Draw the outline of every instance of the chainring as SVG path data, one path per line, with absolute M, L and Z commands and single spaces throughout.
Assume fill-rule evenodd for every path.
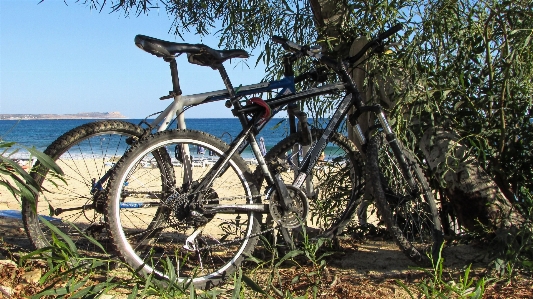
M 301 226 L 305 221 L 307 217 L 309 209 L 309 204 L 306 195 L 299 189 L 291 185 L 287 185 L 286 187 L 292 201 L 290 210 L 285 212 L 282 207 L 280 200 L 280 198 L 273 187 L 266 198 L 270 201 L 269 207 L 270 213 L 274 221 L 285 228 L 292 229 Z

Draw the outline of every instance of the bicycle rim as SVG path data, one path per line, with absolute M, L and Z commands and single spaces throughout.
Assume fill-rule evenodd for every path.
M 129 146 L 126 141 L 130 137 L 142 135 L 143 129 L 133 124 L 119 121 L 101 121 L 80 126 L 66 133 L 49 146 L 44 152 L 52 157 L 65 174 L 62 179 L 58 177 L 37 163 L 33 170 L 32 175 L 43 188 L 43 192 L 38 195 L 35 200 L 36 206 L 34 210 L 33 200 L 23 199 L 23 217 L 27 233 L 36 248 L 42 248 L 52 245 L 52 230 L 39 219 L 45 219 L 73 240 L 79 250 L 89 253 L 100 252 L 100 248 L 85 237 L 89 236 L 103 243 L 108 239 L 103 222 L 103 214 L 95 209 L 93 197 L 105 187 L 108 181 L 103 181 L 100 188 L 94 188 L 93 180 L 97 181 L 105 175 L 118 160 Z
M 400 247 L 409 258 L 416 262 L 425 263 L 429 262 L 428 255 L 432 258 L 436 258 L 441 245 L 443 241 L 441 225 L 435 201 L 426 179 L 414 155 L 400 146 L 418 190 L 418 193 L 411 189 L 405 178 L 389 144 L 385 139 L 384 135 L 380 133 L 371 138 L 368 149 L 367 158 L 367 169 L 368 181 L 372 183 L 373 192 L 376 204 L 383 220 Z
M 222 174 L 217 177 L 208 189 L 192 192 L 218 160 L 225 156 L 226 144 L 212 136 L 201 132 L 186 130 L 159 132 L 140 142 L 127 153 L 120 162 L 108 188 L 109 196 L 107 211 L 109 227 L 115 247 L 127 263 L 144 275 L 154 274 L 157 278 L 182 284 L 191 282 L 198 288 L 210 288 L 227 279 L 241 262 L 245 254 L 250 253 L 255 245 L 259 224 L 253 212 L 218 213 L 205 216 L 208 222 L 204 225 L 188 217 L 184 211 L 189 207 L 182 205 L 185 201 L 201 194 L 201 204 L 214 206 L 239 203 L 253 203 L 259 200 L 253 179 L 241 157 L 234 157 L 230 162 L 230 167 Z M 191 185 L 183 183 L 183 163 L 175 153 L 176 148 L 188 146 L 193 153 L 200 152 L 199 147 L 204 149 L 202 154 L 193 154 L 193 181 Z M 154 153 L 162 153 L 170 158 L 172 171 L 165 174 L 158 165 Z M 150 204 L 139 209 L 134 205 Z M 169 173 L 175 178 L 168 178 Z

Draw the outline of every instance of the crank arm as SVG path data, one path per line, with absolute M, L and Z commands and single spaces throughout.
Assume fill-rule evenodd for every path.
M 292 205 L 292 200 L 289 195 L 287 188 L 287 187 L 282 179 L 281 180 L 280 174 L 276 174 L 274 178 L 275 182 L 275 187 L 279 197 L 280 197 L 280 203 L 282 208 L 284 212 L 285 213 L 291 209 Z

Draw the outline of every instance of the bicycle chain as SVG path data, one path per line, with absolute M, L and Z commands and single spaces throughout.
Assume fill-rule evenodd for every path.
M 264 234 L 274 230 L 278 227 L 276 226 L 250 235 L 243 238 L 227 241 L 218 244 L 210 245 L 196 250 L 199 251 L 206 251 L 220 246 L 224 246 L 229 244 L 236 243 L 250 239 Z M 195 193 L 199 193 L 202 191 L 196 191 L 198 192 L 182 194 L 173 197 L 177 200 L 172 199 L 172 200 L 166 202 L 162 200 L 162 205 L 168 208 L 172 211 L 176 204 L 179 205 L 186 203 L 186 199 L 191 195 L 194 195 Z M 222 198 L 223 200 L 234 201 L 232 200 L 246 199 L 246 200 L 250 199 L 261 198 L 263 195 L 249 196 L 242 195 L 240 196 L 235 196 Z M 171 219 L 176 217 L 170 216 L 165 222 L 169 223 L 171 228 L 172 227 L 176 228 L 181 225 L 181 223 L 172 221 Z M 217 198 L 219 200 L 221 199 Z
M 199 252 L 202 251 L 206 251 L 220 246 L 224 246 L 229 244 L 236 243 L 250 239 L 264 234 L 273 231 L 282 225 L 278 225 L 250 235 L 243 238 L 227 241 L 217 244 L 206 246 L 195 250 Z M 228 200 L 241 199 L 248 199 L 251 197 L 245 196 L 232 196 L 234 197 L 229 197 L 223 198 Z M 261 195 L 257 195 L 250 198 L 260 198 L 263 196 Z

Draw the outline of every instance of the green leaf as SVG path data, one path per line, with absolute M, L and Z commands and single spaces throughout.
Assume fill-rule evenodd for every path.
M 244 274 L 242 276 L 242 281 L 244 281 L 252 290 L 261 294 L 266 294 L 266 292 L 257 284 L 250 278 Z
M 189 295 L 190 299 L 196 299 L 197 297 L 197 295 L 194 288 L 194 284 L 193 286 L 192 283 L 189 289 L 190 297 Z
M 4 186 L 11 194 L 12 196 L 16 198 L 16 194 L 17 196 L 20 192 L 19 190 L 15 188 L 9 183 L 3 180 L 1 181 L 0 182 L 0 186 Z
M 236 274 L 235 272 L 234 284 L 234 288 L 231 299 L 238 299 L 240 298 L 240 294 L 242 277 L 242 270 L 240 267 L 239 270 Z
M 531 34 L 529 35 L 528 36 L 524 42 L 523 46 L 525 47 L 529 47 L 528 46 L 531 40 L 532 35 Z
M 90 294 L 92 295 L 96 295 L 102 291 L 102 290 L 108 286 L 108 284 L 106 283 L 99 283 L 99 284 L 86 287 L 73 294 L 70 298 L 86 298 L 86 295 Z
M 400 285 L 408 294 L 411 298 L 411 299 L 415 299 L 415 298 L 410 289 L 401 281 L 400 280 L 396 280 L 396 283 Z
M 61 169 L 54 161 L 54 160 L 47 155 L 35 149 L 35 147 L 29 147 L 21 146 L 23 147 L 31 153 L 31 155 L 35 156 L 40 163 L 47 168 L 57 173 L 57 174 L 64 175 L 63 171 Z
M 288 259 L 290 259 L 302 254 L 304 254 L 304 251 L 300 250 L 293 250 L 289 252 L 278 261 L 275 266 L 277 267 L 282 264 L 282 263 Z
M 14 169 L 13 172 L 23 177 L 23 179 L 27 181 L 28 183 L 33 185 L 36 186 L 37 184 L 34 180 L 19 164 L 12 160 L 4 157 L 5 156 L 0 156 L 0 163 L 3 163 L 9 165 L 10 167 Z
M 291 284 L 293 284 L 299 281 L 300 276 L 298 275 L 297 275 L 291 280 Z
M 128 295 L 127 299 L 135 299 L 137 297 L 138 291 L 138 285 L 136 284 L 131 291 L 132 292 Z
M 41 284 L 47 281 L 49 277 L 55 275 L 55 273 L 64 265 L 60 263 L 58 264 L 52 268 L 51 268 L 43 275 L 39 281 L 40 285 Z
M 60 236 L 68 245 L 70 249 L 70 252 L 74 253 L 77 257 L 78 256 L 78 252 L 76 247 L 71 238 L 67 235 L 61 231 L 55 226 L 51 223 L 45 219 L 43 217 L 39 216 L 39 220 L 41 221 L 56 234 Z M 74 224 L 69 224 L 72 225 Z
M 65 287 L 54 289 L 56 288 L 48 289 L 46 290 L 36 294 L 31 297 L 33 299 L 38 299 L 44 296 L 55 296 L 71 294 L 77 290 L 85 284 L 88 279 L 88 277 L 85 278 L 85 279 L 76 283 L 72 284 L 74 282 L 71 278 Z M 54 285 L 53 285 L 49 287 L 54 287 Z
M 246 260 L 251 261 L 257 264 L 262 264 L 265 262 L 260 259 L 250 255 L 248 255 L 246 259 Z
M 7 142 L 1 141 L 0 144 L 0 148 L 10 148 L 16 144 L 15 142 Z

